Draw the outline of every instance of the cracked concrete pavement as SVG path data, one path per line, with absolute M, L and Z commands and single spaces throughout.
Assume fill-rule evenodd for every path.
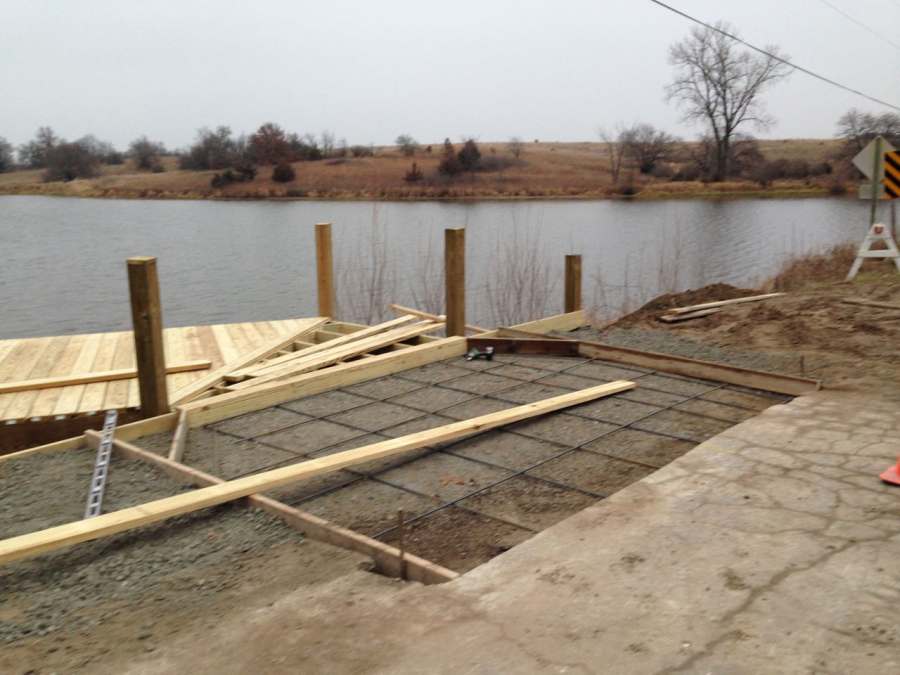
M 128 664 L 132 672 L 236 672 L 531 673 L 900 673 L 900 489 L 881 484 L 877 476 L 900 452 L 900 412 L 895 401 L 849 393 L 819 392 L 770 409 L 714 437 L 652 475 L 552 527 L 449 584 L 430 587 L 376 581 L 361 572 L 320 587 L 308 588 L 224 622 L 201 640 L 194 636 L 179 637 L 146 661 Z

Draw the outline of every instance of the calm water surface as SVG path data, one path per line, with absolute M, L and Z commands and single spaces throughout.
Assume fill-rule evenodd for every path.
M 503 272 L 512 260 L 552 280 L 547 299 L 531 298 L 542 314 L 561 311 L 563 255 L 570 252 L 584 255 L 584 301 L 601 312 L 616 313 L 636 306 L 659 293 L 690 288 L 717 281 L 750 285 L 771 276 L 787 257 L 862 238 L 866 228 L 867 204 L 848 199 L 616 202 L 612 201 L 433 203 L 140 201 L 4 196 L 0 200 L 0 338 L 116 330 L 130 327 L 125 258 L 136 255 L 158 256 L 165 324 L 170 326 L 283 318 L 316 314 L 313 223 L 333 221 L 342 319 L 374 319 L 370 307 L 381 309 L 386 301 L 432 305 L 440 298 L 443 228 L 466 226 L 469 320 L 491 324 L 495 318 Z

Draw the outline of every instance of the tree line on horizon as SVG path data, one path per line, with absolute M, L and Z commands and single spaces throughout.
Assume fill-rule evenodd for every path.
M 706 128 L 695 143 L 687 143 L 649 124 L 618 125 L 614 132 L 598 131 L 605 148 L 613 184 L 625 194 L 633 188 L 634 174 L 622 176 L 625 167 L 662 179 L 719 182 L 740 176 L 766 185 L 776 178 L 803 178 L 832 172 L 836 163 L 848 166 L 847 160 L 879 134 L 900 147 L 900 115 L 890 112 L 879 114 L 851 109 L 839 118 L 835 135 L 845 141 L 831 160 L 813 165 L 801 159 L 766 160 L 747 128 L 768 129 L 775 121 L 764 109 L 762 96 L 768 89 L 791 74 L 787 59 L 775 45 L 758 54 L 743 49 L 726 34 L 735 35 L 735 29 L 724 22 L 713 27 L 695 28 L 683 39 L 670 46 L 669 60 L 676 74 L 666 89 L 666 99 L 682 108 L 684 121 L 702 124 Z M 292 163 L 373 156 L 374 146 L 349 145 L 330 132 L 300 135 L 267 121 L 250 135 L 234 135 L 230 127 L 202 128 L 189 148 L 169 153 L 163 143 L 142 136 L 132 141 L 124 152 L 90 134 L 72 142 L 61 138 L 48 126 L 40 127 L 32 140 L 16 148 L 0 136 L 0 173 L 20 168 L 43 169 L 45 181 L 67 181 L 98 176 L 102 165 L 116 165 L 131 160 L 138 171 L 164 172 L 163 155 L 175 155 L 180 169 L 200 171 L 217 170 L 211 181 L 213 188 L 255 178 L 258 166 L 272 166 L 272 180 L 290 183 L 296 176 Z M 474 138 L 465 138 L 458 150 L 448 137 L 443 144 L 435 176 L 447 181 L 465 173 L 498 171 L 521 163 L 525 144 L 516 136 L 507 143 L 508 155 L 497 155 L 494 146 L 484 155 Z M 423 149 L 411 136 L 401 133 L 394 142 L 403 156 L 413 158 Z M 412 184 L 427 178 L 414 160 L 404 179 Z M 429 144 L 423 151 L 430 155 L 434 149 Z

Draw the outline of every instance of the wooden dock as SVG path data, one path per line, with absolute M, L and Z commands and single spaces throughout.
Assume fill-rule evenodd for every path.
M 63 336 L 0 340 L 0 387 L 14 383 L 25 385 L 18 391 L 0 394 L 0 423 L 8 425 L 38 419 L 56 419 L 114 409 L 123 410 L 140 406 L 137 377 L 55 387 L 38 382 L 47 378 L 74 377 L 135 368 L 134 340 L 131 331 Z M 207 360 L 213 369 L 231 362 L 278 337 L 300 331 L 311 319 L 296 319 L 168 328 L 164 330 L 165 355 L 168 366 Z M 197 369 L 166 375 L 170 394 L 209 373 L 210 369 Z M 27 388 L 30 380 L 41 387 Z

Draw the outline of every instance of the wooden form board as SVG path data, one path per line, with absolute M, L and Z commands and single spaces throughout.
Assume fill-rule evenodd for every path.
M 312 355 L 292 360 L 270 369 L 262 369 L 259 376 L 227 386 L 228 390 L 239 390 L 257 387 L 264 383 L 278 380 L 327 367 L 348 359 L 365 354 L 420 335 L 440 329 L 444 326 L 426 320 L 418 324 L 396 328 L 382 333 L 336 346 L 332 349 L 324 350 Z
M 509 338 L 501 337 L 483 338 L 479 336 L 467 337 L 467 345 L 469 350 L 476 349 L 483 351 L 488 347 L 493 348 L 495 354 L 522 354 L 568 356 L 579 356 L 579 342 L 570 340 L 523 338 Z
M 5 383 L 0 383 L 0 394 L 19 392 L 79 385 L 100 382 L 106 382 L 136 378 L 138 373 L 136 369 L 127 368 L 125 369 L 73 374 L 69 375 Z M 172 364 L 166 367 L 166 374 L 174 374 L 209 369 L 212 361 L 206 360 L 197 360 L 188 362 Z
M 402 564 L 398 549 L 356 532 L 333 524 L 322 518 L 262 495 L 249 495 L 247 499 L 248 504 L 280 518 L 290 526 L 311 539 L 370 556 L 379 572 L 388 576 L 399 577 L 405 570 L 407 579 L 425 584 L 441 583 L 459 577 L 458 573 L 414 555 L 404 554 Z M 114 439 L 114 449 L 127 458 L 147 462 L 179 482 L 201 487 L 223 483 L 222 479 L 181 463 L 171 458 L 166 458 L 119 439 Z M 101 436 L 99 432 L 91 431 L 85 434 L 89 446 L 97 447 Z
M 396 319 L 373 326 L 357 330 L 347 334 L 329 333 L 329 339 L 323 342 L 310 344 L 302 349 L 280 356 L 231 372 L 225 377 L 226 381 L 240 381 L 251 375 L 259 375 L 300 358 L 304 358 L 345 344 L 376 335 L 413 322 L 417 318 L 412 315 L 405 315 Z M 327 332 L 320 330 L 316 334 Z
M 752 388 L 795 396 L 813 392 L 821 388 L 821 383 L 817 380 L 748 369 L 712 362 L 692 359 L 665 354 L 611 346 L 600 343 L 581 341 L 578 351 L 582 356 L 652 369 L 658 371 Z
M 298 376 L 264 384 L 241 391 L 228 392 L 210 399 L 201 399 L 183 406 L 190 414 L 190 427 L 196 427 L 325 391 L 338 388 L 464 354 L 466 350 L 466 338 L 455 337 L 441 339 L 401 350 L 364 358 L 357 361 L 332 366 Z
M 135 368 L 134 347 L 131 331 L 61 336 L 0 340 L 0 383 Z M 38 417 L 42 418 L 85 414 L 110 409 L 136 408 L 139 404 L 137 380 L 126 380 L 94 382 L 49 389 L 14 392 L 0 395 L 0 422 L 20 421 Z M 214 369 L 272 339 L 299 330 L 307 319 L 289 319 L 281 321 L 251 322 L 205 326 L 172 327 L 164 329 L 165 352 L 170 364 L 207 359 Z M 206 375 L 202 370 L 167 375 L 167 382 L 170 392 L 175 392 Z
M 133 440 L 143 436 L 171 431 L 177 423 L 178 413 L 172 412 L 157 417 L 145 419 L 116 427 L 115 436 L 122 440 Z M 0 456 L 0 464 L 5 462 L 40 454 L 45 454 L 84 447 L 85 443 L 83 434 L 73 437 L 11 453 Z M 97 429 L 101 428 L 103 423 L 103 415 L 97 415 Z
M 394 312 L 400 314 L 407 314 L 416 316 L 423 319 L 429 319 L 433 321 L 440 322 L 446 321 L 446 315 L 439 315 L 393 303 L 388 306 Z M 489 329 L 466 323 L 465 330 L 477 333 L 487 332 Z
M 659 320 L 668 323 L 674 323 L 705 317 L 720 312 L 721 308 L 715 307 L 717 308 L 711 308 L 678 314 L 666 314 L 659 317 Z
M 673 308 L 666 311 L 670 314 L 680 314 L 693 312 L 708 309 L 750 302 L 754 302 L 785 295 L 779 292 L 731 299 L 698 304 L 695 305 Z
M 0 541 L 0 563 L 7 563 L 79 543 L 96 539 L 277 488 L 367 462 L 386 458 L 438 443 L 447 442 L 635 388 L 634 382 L 618 381 L 581 390 L 396 438 L 244 477 L 83 520 Z
M 181 405 L 199 397 L 208 389 L 224 381 L 224 377 L 230 372 L 253 364 L 265 359 L 306 336 L 327 323 L 328 319 L 319 317 L 303 320 L 301 327 L 288 335 L 281 335 L 264 344 L 258 346 L 254 349 L 230 360 L 213 372 L 182 389 L 174 393 L 172 400 L 172 405 Z
M 895 310 L 900 310 L 900 304 L 869 300 L 864 298 L 846 298 L 841 300 L 842 303 L 877 308 Z

